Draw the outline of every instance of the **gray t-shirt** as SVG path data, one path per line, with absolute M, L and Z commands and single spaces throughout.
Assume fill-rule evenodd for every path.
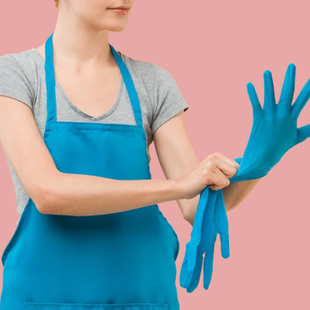
M 143 123 L 147 136 L 148 147 L 153 140 L 152 136 L 157 129 L 171 118 L 183 110 L 186 111 L 189 107 L 181 94 L 175 81 L 172 76 L 168 71 L 153 63 L 144 61 L 136 60 L 119 52 L 122 58 L 130 72 L 138 94 L 142 111 Z M 33 48 L 17 53 L 6 54 L 0 57 L 0 94 L 9 97 L 19 100 L 29 106 L 32 110 L 37 125 L 43 137 L 47 114 L 46 107 L 46 89 L 45 80 L 44 59 L 40 54 L 37 49 Z M 57 120 L 61 121 L 132 124 L 136 124 L 130 101 L 128 95 L 123 79 L 121 79 L 116 100 L 111 108 L 105 113 L 98 117 L 93 117 L 85 113 L 78 108 L 71 102 L 58 82 L 56 80 Z M 7 159 L 14 186 L 16 197 L 17 210 L 19 215 L 21 215 L 27 202 L 29 197 L 8 159 Z M 149 159 L 150 161 L 149 148 L 148 150 Z

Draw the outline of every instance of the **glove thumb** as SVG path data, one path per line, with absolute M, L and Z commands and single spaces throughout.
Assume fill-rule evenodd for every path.
M 296 144 L 298 144 L 302 142 L 308 138 L 310 137 L 310 124 L 304 126 L 299 128 L 297 132 L 297 140 Z

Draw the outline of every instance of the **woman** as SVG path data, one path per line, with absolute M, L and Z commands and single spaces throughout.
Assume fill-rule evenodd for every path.
M 42 46 L 0 57 L 0 139 L 7 158 L 14 183 L 20 220 L 13 236 L 3 253 L 3 285 L 0 310 L 61 310 L 104 309 L 125 310 L 178 310 L 179 306 L 175 283 L 176 277 L 175 261 L 179 250 L 179 241 L 173 229 L 159 210 L 157 203 L 176 200 L 186 222 L 193 223 L 200 193 L 208 184 L 211 189 L 222 189 L 227 212 L 237 206 L 253 189 L 260 179 L 231 184 L 228 179 L 235 175 L 239 166 L 237 162 L 219 153 L 210 154 L 200 164 L 186 134 L 184 113 L 189 107 L 182 97 L 172 76 L 165 70 L 155 64 L 136 60 L 117 51 L 108 43 L 108 31 L 121 31 L 125 29 L 134 1 L 59 0 L 56 29 Z M 166 180 L 152 180 L 149 169 L 149 146 L 153 139 Z

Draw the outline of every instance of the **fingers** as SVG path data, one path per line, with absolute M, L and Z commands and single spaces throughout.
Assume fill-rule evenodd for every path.
M 182 265 L 180 276 L 180 285 L 188 290 L 188 292 L 192 292 L 198 285 L 202 267 L 203 254 L 213 241 L 213 248 L 216 237 L 216 231 L 213 223 L 214 207 L 215 192 L 210 191 L 210 190 L 207 186 L 201 193 L 198 205 L 190 241 L 187 243 L 186 248 L 184 261 Z
M 210 239 L 210 244 L 207 249 L 205 253 L 203 266 L 204 266 L 203 270 L 204 270 L 203 274 L 204 274 L 203 282 L 203 286 L 206 290 L 208 289 L 212 278 L 213 271 L 214 251 L 214 247 L 216 238 L 215 236 L 214 241 Z
M 184 288 L 186 288 L 188 286 L 190 279 L 188 269 L 188 261 L 189 260 L 185 259 L 184 260 L 181 267 L 179 279 L 180 281 L 180 286 Z
M 220 189 L 229 185 L 229 178 L 233 177 L 237 172 L 239 165 L 236 161 L 230 159 L 219 153 L 215 153 L 208 156 L 201 164 L 201 166 L 204 170 L 204 174 L 206 179 L 205 182 L 211 189 L 216 190 Z
M 310 137 L 310 124 L 309 124 L 307 125 L 306 125 L 302 127 L 298 128 L 297 135 L 297 140 L 296 144 L 303 142 L 305 140 Z
M 197 272 L 197 264 L 201 259 L 203 252 L 201 242 L 203 225 L 203 221 L 207 218 L 207 219 L 212 218 L 215 209 L 209 208 L 206 209 L 210 191 L 208 187 L 207 187 L 201 192 L 196 213 L 190 241 L 186 244 L 186 248 L 184 260 L 181 268 L 180 277 L 180 285 L 186 289 L 189 285 L 194 273 Z M 210 229 L 210 225 L 206 225 L 206 228 Z
M 248 83 L 247 86 L 247 90 L 250 101 L 252 105 L 253 111 L 253 116 L 257 114 L 262 112 L 263 111 L 260 103 L 255 89 L 253 84 L 252 83 Z
M 215 191 L 219 190 L 228 186 L 230 183 L 229 179 L 222 173 L 218 170 L 215 171 L 217 172 L 211 172 L 212 174 L 210 181 L 209 188 Z
M 187 292 L 189 293 L 195 290 L 199 283 L 200 278 L 202 269 L 203 260 L 203 256 L 201 253 L 197 258 L 195 266 L 194 271 L 189 271 L 188 269 L 187 260 L 184 260 L 184 261 L 181 267 L 180 276 L 180 286 L 184 288 L 186 288 Z
M 296 117 L 298 117 L 300 113 L 308 101 L 310 96 L 310 79 L 309 79 L 299 94 L 296 100 L 291 109 L 292 109 L 292 114 Z
M 223 161 L 236 168 L 237 169 L 239 168 L 240 164 L 239 165 L 238 161 L 236 161 L 225 156 L 220 153 L 214 153 L 214 155 Z
M 268 113 L 273 113 L 274 109 L 275 111 L 276 104 L 275 99 L 274 86 L 271 72 L 268 70 L 264 72 L 264 110 Z
M 190 293 L 194 291 L 197 287 L 198 286 L 201 274 L 203 262 L 203 257 L 202 255 L 198 255 L 197 258 L 194 270 L 191 278 L 189 278 L 188 283 L 186 286 L 186 289 L 188 293 Z
M 242 172 L 240 169 L 240 165 L 242 161 L 243 158 L 242 157 L 239 157 L 234 159 L 239 165 L 239 167 L 237 172 L 230 180 L 231 184 L 233 182 L 235 182 L 235 181 L 239 176 Z
M 217 168 L 215 166 L 214 172 L 212 171 L 208 174 L 210 174 L 210 181 L 209 185 L 210 189 L 214 190 L 215 191 L 219 190 L 229 185 L 230 183 L 229 179 L 225 176 L 223 172 Z
M 291 107 L 292 100 L 293 100 L 295 85 L 295 78 L 296 68 L 294 64 L 290 64 L 287 69 L 282 88 L 280 98 L 278 105 L 279 107 L 284 108 L 286 109 Z
M 211 179 L 211 183 L 209 185 L 210 188 L 214 190 L 218 190 L 227 186 L 231 183 L 230 182 L 229 178 L 231 178 L 237 173 L 239 165 L 237 162 L 222 155 L 218 153 L 216 153 L 209 156 L 208 168 L 212 171 Z
M 204 214 L 204 218 L 202 226 L 202 234 L 201 245 L 203 250 L 205 254 L 204 259 L 204 289 L 208 289 L 211 281 L 213 270 L 214 251 L 217 234 L 216 226 L 214 222 L 215 208 L 215 204 L 218 193 L 219 192 L 211 191 L 210 190 L 208 202 L 205 209 Z
M 229 235 L 229 231 L 227 214 L 224 202 L 223 194 L 221 190 L 220 190 L 215 193 L 217 194 L 215 202 L 214 218 L 214 222 L 216 229 L 220 236 L 221 244 L 221 251 L 222 257 L 226 259 L 230 256 Z
M 238 168 L 236 165 L 239 165 L 235 162 L 237 164 L 233 166 L 230 164 L 220 159 L 219 160 L 215 162 L 215 164 L 218 169 L 224 176 L 228 178 L 232 178 L 237 172 Z
M 208 187 L 207 187 L 201 192 L 195 216 L 194 223 L 191 235 L 191 240 L 187 243 L 185 256 L 188 260 L 188 269 L 193 271 L 196 262 L 196 258 L 198 251 L 202 236 L 202 229 L 204 217 L 205 212 L 209 212 L 208 217 L 213 216 L 214 210 L 210 209 L 206 209 L 207 204 L 209 197 L 210 191 Z

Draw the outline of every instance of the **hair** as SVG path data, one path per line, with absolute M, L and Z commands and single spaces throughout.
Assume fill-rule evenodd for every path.
M 58 9 L 58 0 L 54 0 L 55 4 L 55 5 Z

